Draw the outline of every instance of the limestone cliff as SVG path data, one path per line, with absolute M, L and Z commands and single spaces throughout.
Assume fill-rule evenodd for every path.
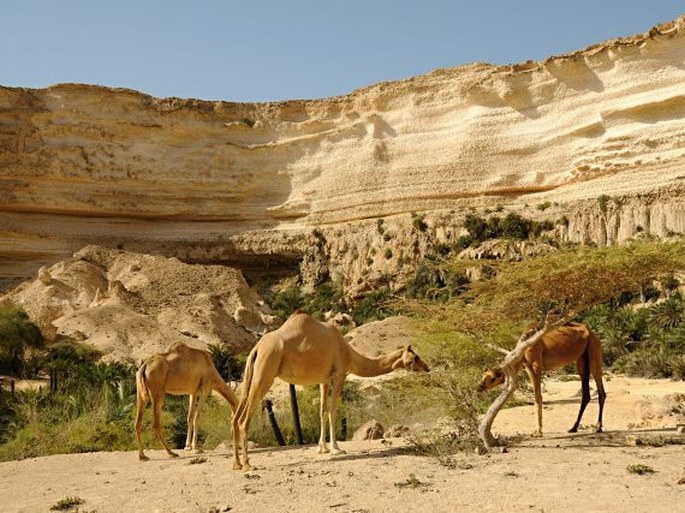
M 351 282 L 359 279 L 365 265 L 378 273 L 402 268 L 397 256 L 418 253 L 426 241 L 448 239 L 458 232 L 465 209 L 501 206 L 533 215 L 563 217 L 556 234 L 568 240 L 613 243 L 642 231 L 660 236 L 685 229 L 685 16 L 637 36 L 609 41 L 574 53 L 508 66 L 477 64 L 435 72 L 399 82 L 377 84 L 345 96 L 316 100 L 254 104 L 154 98 L 131 90 L 68 84 L 37 90 L 0 87 L 0 278 L 22 278 L 92 242 L 201 262 L 231 262 L 242 266 L 291 265 L 322 252 Z M 393 256 L 388 256 L 376 231 L 375 218 L 387 218 L 394 231 Z M 427 213 L 427 232 L 413 233 L 411 212 Z M 318 252 L 313 227 L 325 235 Z M 542 203 L 554 205 L 549 211 L 534 208 Z

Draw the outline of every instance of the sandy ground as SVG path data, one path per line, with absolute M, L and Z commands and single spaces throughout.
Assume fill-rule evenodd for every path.
M 205 463 L 190 464 L 193 454 L 171 461 L 160 451 L 148 451 L 152 461 L 139 463 L 134 452 L 61 455 L 0 464 L 0 488 L 4 491 L 0 510 L 4 512 L 42 512 L 67 496 L 77 496 L 85 500 L 79 511 L 115 512 L 132 511 L 161 512 L 268 512 L 305 511 L 309 512 L 494 511 L 559 512 L 577 510 L 589 512 L 685 512 L 685 486 L 676 483 L 685 470 L 685 445 L 643 446 L 634 444 L 635 437 L 664 435 L 685 441 L 685 435 L 676 433 L 676 425 L 683 417 L 674 413 L 674 393 L 685 393 L 685 382 L 616 378 L 607 382 L 608 397 L 605 414 L 606 434 L 592 434 L 587 427 L 573 437 L 565 432 L 576 417 L 578 382 L 547 381 L 544 414 L 545 435 L 540 439 L 527 436 L 536 424 L 532 404 L 505 410 L 495 419 L 494 433 L 523 434 L 506 453 L 456 455 L 454 469 L 441 465 L 436 458 L 412 455 L 403 450 L 407 442 L 401 439 L 341 443 L 347 454 L 334 457 L 317 455 L 314 447 L 253 450 L 251 460 L 256 469 L 247 473 L 234 471 L 226 448 L 205 453 Z M 656 472 L 642 476 L 627 472 L 628 465 L 646 464 Z M 596 420 L 596 400 L 585 414 L 587 425 Z

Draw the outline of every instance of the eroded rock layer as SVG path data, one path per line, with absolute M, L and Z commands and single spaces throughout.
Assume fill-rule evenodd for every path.
M 307 251 L 312 227 L 350 235 L 347 245 L 356 244 L 372 218 L 407 219 L 406 228 L 411 229 L 410 212 L 455 212 L 455 224 L 466 208 L 502 205 L 521 211 L 549 202 L 565 220 L 558 233 L 569 240 L 609 243 L 645 231 L 659 235 L 685 231 L 685 35 L 683 17 L 640 35 L 611 41 L 571 54 L 510 66 L 473 65 L 443 70 L 403 81 L 378 84 L 344 96 L 317 100 L 254 104 L 154 98 L 131 90 L 68 84 L 37 90 L 0 87 L 0 278 L 24 277 L 92 242 L 208 262 L 227 261 L 255 265 L 298 260 Z M 597 198 L 608 197 L 620 200 L 608 205 Z

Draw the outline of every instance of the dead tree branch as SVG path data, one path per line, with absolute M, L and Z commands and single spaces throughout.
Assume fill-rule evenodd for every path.
M 548 313 L 541 327 L 535 331 L 528 329 L 524 330 L 513 350 L 507 352 L 501 366 L 506 375 L 504 391 L 493 401 L 482 419 L 478 428 L 479 434 L 486 448 L 490 449 L 498 443 L 490 431 L 495 418 L 502 407 L 516 389 L 518 385 L 518 372 L 520 368 L 520 363 L 524 357 L 526 350 L 539 341 L 546 333 L 570 320 L 576 312 L 568 312 L 550 324 L 551 313 Z M 496 345 L 493 349 L 500 350 Z

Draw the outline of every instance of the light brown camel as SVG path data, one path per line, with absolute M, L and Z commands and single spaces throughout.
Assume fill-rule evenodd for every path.
M 281 327 L 263 336 L 249 354 L 245 370 L 239 406 L 233 418 L 234 469 L 250 470 L 247 447 L 249 426 L 254 411 L 270 388 L 277 376 L 288 383 L 304 385 L 320 384 L 320 411 L 321 431 L 318 449 L 319 454 L 329 452 L 326 440 L 327 421 L 330 425 L 331 453 L 344 453 L 339 447 L 335 436 L 337 417 L 337 405 L 342 387 L 348 372 L 365 378 L 386 374 L 398 369 L 405 369 L 417 372 L 426 372 L 430 369 L 409 346 L 389 353 L 375 359 L 362 356 L 350 346 L 336 327 L 319 322 L 306 313 L 297 310 Z M 242 442 L 243 463 L 239 458 L 239 446 Z
M 570 363 L 576 362 L 582 385 L 582 398 L 579 413 L 576 421 L 568 432 L 576 432 L 585 409 L 590 400 L 589 378 L 592 373 L 598 390 L 599 414 L 595 432 L 602 432 L 602 415 L 606 395 L 602 380 L 602 350 L 600 340 L 586 325 L 578 323 L 568 323 L 544 334 L 539 341 L 525 351 L 524 358 L 518 364 L 517 373 L 524 364 L 534 388 L 537 410 L 538 430 L 533 434 L 540 436 L 542 432 L 542 400 L 541 383 L 543 371 L 556 369 Z M 485 369 L 478 390 L 485 391 L 505 382 L 505 372 L 500 368 Z
M 171 450 L 164 437 L 161 421 L 161 412 L 166 394 L 190 396 L 187 420 L 188 428 L 185 449 L 196 452 L 203 452 L 197 446 L 197 432 L 200 409 L 211 390 L 215 390 L 227 400 L 234 413 L 238 402 L 232 389 L 225 383 L 214 365 L 210 355 L 205 351 L 187 346 L 179 341 L 171 345 L 165 352 L 156 354 L 148 358 L 141 366 L 136 374 L 137 400 L 137 413 L 135 423 L 135 429 L 140 461 L 145 461 L 149 458 L 144 454 L 141 435 L 144 408 L 151 399 L 153 407 L 153 430 L 171 458 L 179 456 Z

